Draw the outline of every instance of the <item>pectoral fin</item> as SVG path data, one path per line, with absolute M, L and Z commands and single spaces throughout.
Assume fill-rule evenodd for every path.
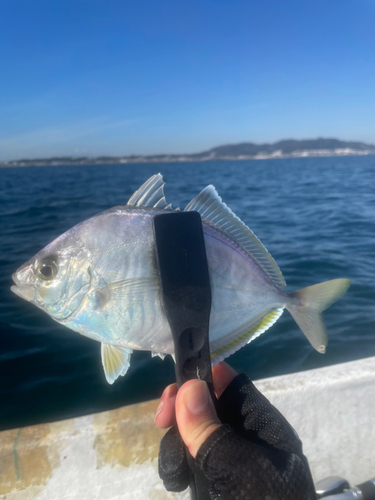
M 159 283 L 157 278 L 134 278 L 126 280 L 111 283 L 95 291 L 97 306 L 103 308 L 118 301 L 124 309 L 134 307 L 136 304 L 144 302 L 146 296 L 153 290 L 157 290 Z
M 130 358 L 132 350 L 121 346 L 117 346 L 101 343 L 101 357 L 106 379 L 110 385 L 120 376 L 124 376 L 129 368 L 130 362 Z

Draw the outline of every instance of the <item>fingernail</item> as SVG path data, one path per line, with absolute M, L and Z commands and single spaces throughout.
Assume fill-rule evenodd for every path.
M 197 381 L 186 391 L 184 395 L 184 399 L 187 409 L 193 414 L 198 414 L 204 411 L 208 405 L 210 400 L 210 396 L 206 382 L 201 381 Z
M 155 421 L 158 415 L 159 415 L 162 410 L 164 406 L 164 402 L 165 401 L 161 400 L 158 406 L 155 414 L 155 419 L 154 419 Z

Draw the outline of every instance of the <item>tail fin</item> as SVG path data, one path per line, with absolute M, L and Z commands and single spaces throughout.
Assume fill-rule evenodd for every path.
M 326 309 L 336 301 L 346 292 L 350 285 L 350 280 L 346 279 L 337 279 L 325 282 L 308 287 L 289 294 L 290 299 L 297 299 L 288 304 L 287 308 L 313 347 L 320 353 L 324 353 L 328 341 L 326 329 L 321 312 Z

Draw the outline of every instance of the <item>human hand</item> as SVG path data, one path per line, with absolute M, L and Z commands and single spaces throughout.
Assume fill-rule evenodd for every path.
M 177 385 L 173 384 L 167 387 L 162 394 L 160 402 L 156 412 L 155 423 L 159 428 L 167 428 L 176 424 L 178 415 L 178 426 L 180 434 L 190 453 L 194 459 L 199 448 L 203 443 L 216 429 L 222 425 L 217 415 L 206 383 L 200 380 L 197 379 L 186 382 L 177 393 Z M 218 399 L 228 385 L 237 377 L 238 373 L 227 364 L 223 362 L 213 367 L 212 372 L 215 394 Z
M 203 471 L 210 484 L 211 499 L 232 500 L 248 499 L 261 500 L 266 498 L 278 500 L 311 500 L 316 498 L 313 483 L 307 461 L 302 452 L 302 445 L 294 430 L 283 417 L 254 386 L 245 375 L 239 375 L 224 362 L 213 368 L 214 389 L 218 400 L 216 412 L 205 382 L 193 379 L 184 384 L 178 392 L 175 384 L 167 387 L 163 393 L 155 419 L 156 425 L 161 428 L 173 426 L 161 441 L 159 457 L 159 473 L 169 491 L 181 491 L 189 485 L 189 471 L 184 448 L 180 435 L 195 460 L 196 465 Z M 177 432 L 176 421 L 180 434 Z

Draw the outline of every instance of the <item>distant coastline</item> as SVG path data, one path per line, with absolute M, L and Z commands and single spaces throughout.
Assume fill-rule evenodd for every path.
M 349 156 L 375 155 L 375 145 L 351 141 L 342 141 L 335 139 L 318 138 L 306 140 L 284 140 L 274 143 L 256 144 L 251 142 L 216 147 L 204 152 L 193 154 L 170 154 L 148 155 L 114 156 L 86 157 L 77 157 L 73 156 L 15 160 L 0 162 L 0 168 L 15 167 L 40 166 L 97 165 L 113 164 L 162 163 L 225 160 L 239 161 L 244 160 L 254 160 L 313 157 Z

